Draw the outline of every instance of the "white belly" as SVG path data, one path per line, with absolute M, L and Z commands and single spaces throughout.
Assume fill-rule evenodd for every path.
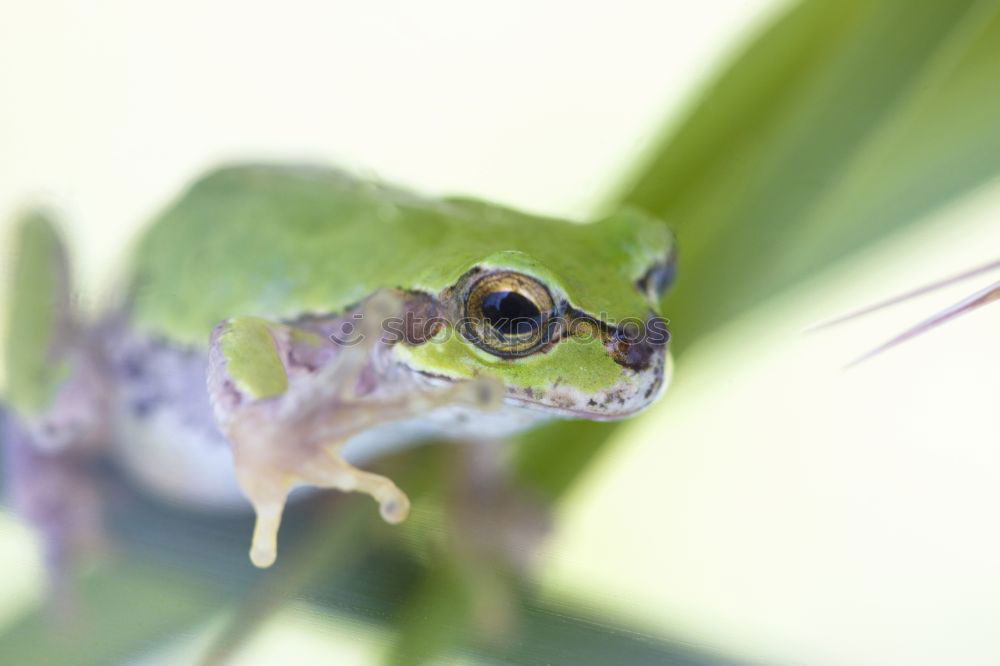
M 220 433 L 192 427 L 178 413 L 165 406 L 141 417 L 129 409 L 118 409 L 114 453 L 131 476 L 159 496 L 174 503 L 202 508 L 233 509 L 251 509 L 237 485 L 230 447 Z M 344 446 L 344 457 L 353 464 L 362 466 L 381 457 L 429 440 L 443 439 L 474 444 L 508 436 L 547 420 L 546 416 L 514 406 L 506 406 L 495 412 L 485 413 L 454 407 L 440 409 L 419 418 L 383 424 L 351 438 Z

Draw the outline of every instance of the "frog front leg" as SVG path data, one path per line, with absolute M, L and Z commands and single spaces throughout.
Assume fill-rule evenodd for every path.
M 345 337 L 334 340 L 324 336 L 322 328 L 305 324 L 286 324 L 253 317 L 238 317 L 224 321 L 213 332 L 210 348 L 208 386 L 217 420 L 232 445 L 237 478 L 257 515 L 250 555 L 255 566 L 270 567 L 277 555 L 276 538 L 288 493 L 298 485 L 362 492 L 377 500 L 383 519 L 398 524 L 409 515 L 409 499 L 390 479 L 354 467 L 341 456 L 342 446 L 354 436 L 382 424 L 422 415 L 439 407 L 458 405 L 485 408 L 501 404 L 503 386 L 494 380 L 451 382 L 441 385 L 419 383 L 395 366 L 389 349 L 395 342 L 385 339 L 382 323 L 405 309 L 405 294 L 381 290 L 365 301 L 358 310 L 334 321 L 355 328 Z

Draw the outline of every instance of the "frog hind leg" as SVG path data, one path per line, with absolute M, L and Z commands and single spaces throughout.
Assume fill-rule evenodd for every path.
M 356 468 L 341 456 L 340 447 L 354 435 L 380 424 L 418 416 L 438 407 L 459 404 L 485 408 L 495 407 L 502 401 L 503 387 L 491 380 L 462 381 L 446 386 L 375 396 L 366 389 L 377 371 L 379 351 L 385 344 L 381 336 L 381 321 L 402 309 L 404 295 L 390 291 L 377 292 L 360 306 L 357 336 L 350 341 L 333 342 L 301 327 L 250 317 L 239 317 L 223 321 L 213 332 L 209 355 L 209 392 L 218 423 L 232 445 L 237 478 L 257 515 L 250 555 L 255 566 L 271 566 L 277 555 L 277 534 L 288 493 L 296 486 L 305 485 L 366 493 L 378 502 L 383 519 L 396 524 L 406 519 L 410 505 L 407 495 L 388 478 Z
M 66 450 L 55 454 L 42 450 L 30 433 L 12 413 L 0 415 L 0 443 L 2 447 L 6 495 L 17 516 L 31 526 L 39 541 L 48 587 L 47 602 L 58 617 L 66 618 L 72 615 L 76 596 L 73 584 L 78 564 L 89 556 L 104 551 L 104 540 L 100 494 L 90 455 Z
M 98 495 L 90 463 L 107 435 L 107 408 L 100 361 L 73 306 L 68 260 L 61 240 L 50 219 L 34 211 L 19 221 L 16 230 L 14 262 L 7 309 L 7 332 L 4 351 L 7 370 L 5 400 L 7 406 L 2 433 L 6 493 L 17 513 L 39 533 L 53 591 L 52 602 L 65 603 L 66 583 L 73 565 L 85 551 L 95 550 L 101 543 Z

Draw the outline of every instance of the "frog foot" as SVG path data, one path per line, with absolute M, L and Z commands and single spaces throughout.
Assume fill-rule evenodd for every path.
M 408 381 L 388 359 L 389 344 L 380 337 L 382 320 L 401 310 L 403 295 L 382 290 L 362 304 L 356 332 L 352 339 L 334 342 L 309 327 L 272 322 L 253 317 L 232 318 L 219 325 L 212 336 L 208 385 L 218 422 L 232 445 L 237 478 L 257 515 L 250 555 L 253 564 L 266 568 L 276 560 L 277 534 L 290 490 L 301 485 L 367 493 L 378 502 L 381 515 L 389 523 L 401 523 L 409 514 L 410 500 L 390 479 L 355 467 L 341 456 L 341 447 L 354 436 L 381 424 L 420 416 L 440 407 L 459 405 L 482 409 L 498 407 L 503 401 L 503 386 L 495 379 L 478 379 L 435 386 Z
M 406 494 L 386 477 L 356 468 L 337 454 L 335 447 L 318 447 L 314 454 L 302 460 L 298 468 L 286 469 L 276 465 L 237 459 L 237 473 L 242 488 L 254 507 L 256 518 L 249 558 L 256 567 L 266 568 L 273 564 L 277 556 L 277 536 L 288 493 L 297 485 L 307 485 L 319 488 L 330 488 L 348 492 L 356 491 L 368 494 L 378 502 L 381 515 L 386 522 L 393 524 L 402 522 L 409 515 L 410 501 Z

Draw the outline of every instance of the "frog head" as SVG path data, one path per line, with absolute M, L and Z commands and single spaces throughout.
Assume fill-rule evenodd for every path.
M 625 210 L 593 224 L 561 224 L 557 241 L 543 220 L 537 220 L 535 230 L 528 224 L 522 236 L 507 236 L 505 249 L 498 250 L 486 222 L 482 254 L 469 253 L 464 264 L 452 266 L 447 283 L 436 276 L 441 287 L 432 293 L 433 307 L 416 308 L 426 318 L 409 321 L 406 331 L 421 331 L 393 347 L 396 359 L 423 376 L 455 381 L 483 377 L 501 380 L 507 405 L 563 417 L 605 420 L 629 417 L 654 402 L 668 384 L 670 372 L 668 323 L 658 313 L 659 300 L 673 278 L 675 263 L 674 242 L 665 224 L 633 210 Z

